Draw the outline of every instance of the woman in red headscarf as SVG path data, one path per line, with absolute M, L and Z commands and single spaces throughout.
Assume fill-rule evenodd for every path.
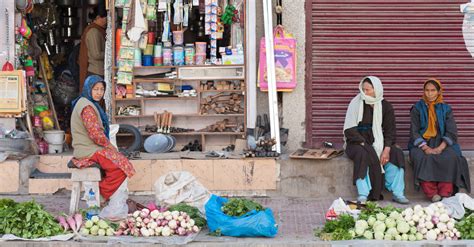
M 457 128 L 451 107 L 448 104 L 444 103 L 442 94 L 443 88 L 440 82 L 435 79 L 429 79 L 424 84 L 424 93 L 423 98 L 414 105 L 411 110 L 411 126 L 410 141 L 408 147 L 410 151 L 410 158 L 414 169 L 415 187 L 419 189 L 421 187 L 426 196 L 434 202 L 441 200 L 444 197 L 448 197 L 457 191 L 470 191 L 470 181 L 468 165 L 466 160 L 462 155 L 460 147 L 457 142 Z

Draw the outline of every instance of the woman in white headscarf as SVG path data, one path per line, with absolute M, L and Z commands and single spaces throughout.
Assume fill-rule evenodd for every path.
M 393 201 L 403 204 L 410 203 L 404 195 L 404 158 L 402 150 L 395 145 L 396 141 L 396 130 L 394 110 L 391 104 L 383 98 L 383 87 L 379 78 L 374 76 L 367 76 L 360 81 L 359 87 L 360 93 L 351 100 L 347 111 L 344 125 L 345 147 L 345 151 L 347 155 L 354 163 L 353 181 L 357 188 L 358 194 L 358 201 L 364 202 L 368 200 L 383 200 L 382 193 L 384 186 L 393 193 Z

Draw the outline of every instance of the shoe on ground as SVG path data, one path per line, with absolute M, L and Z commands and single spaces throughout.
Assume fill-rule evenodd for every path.
M 363 203 L 367 202 L 367 197 L 363 196 L 358 196 L 357 199 L 358 202 Z
M 392 200 L 397 203 L 402 204 L 409 204 L 410 202 L 407 198 L 403 196 L 404 197 L 399 197 L 393 196 Z
M 441 201 L 442 197 L 439 195 L 437 194 L 433 196 L 431 200 L 433 203 L 436 202 Z

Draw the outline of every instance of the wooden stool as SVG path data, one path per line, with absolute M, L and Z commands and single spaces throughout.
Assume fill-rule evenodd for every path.
M 96 201 L 100 204 L 99 182 L 101 179 L 101 173 L 99 168 L 95 167 L 90 167 L 86 168 L 78 169 L 73 169 L 71 176 L 72 186 L 71 199 L 70 203 L 69 214 L 71 215 L 77 211 L 80 198 L 81 187 L 83 182 L 90 182 L 93 184 L 92 188 L 95 193 Z

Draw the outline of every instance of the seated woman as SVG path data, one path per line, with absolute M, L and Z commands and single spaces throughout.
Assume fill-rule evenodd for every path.
M 404 158 L 402 150 L 395 145 L 396 139 L 396 131 L 394 110 L 391 104 L 387 101 L 383 99 L 383 87 L 380 79 L 374 76 L 369 76 L 362 79 L 359 85 L 360 93 L 352 99 L 348 108 L 344 125 L 345 147 L 345 151 L 348 156 L 354 163 L 353 181 L 357 187 L 358 195 L 357 200 L 361 202 L 368 200 L 378 200 L 383 199 L 381 192 L 384 186 L 389 190 L 393 192 L 393 201 L 403 204 L 408 204 L 409 200 L 404 195 Z
M 123 182 L 126 178 L 134 175 L 135 171 L 133 166 L 125 156 L 118 152 L 118 150 L 113 146 L 109 140 L 109 123 L 107 115 L 99 103 L 103 98 L 105 90 L 105 83 L 101 77 L 96 75 L 93 75 L 86 78 L 81 95 L 81 96 L 72 102 L 73 111 L 71 117 L 71 129 L 73 141 L 72 145 L 74 149 L 73 153 L 74 157 L 73 161 L 76 166 L 80 168 L 89 166 L 95 163 L 99 164 L 105 174 L 99 184 L 100 194 L 106 201 L 110 198 Z
M 470 179 L 467 161 L 462 155 L 459 145 L 457 143 L 457 128 L 451 107 L 447 104 L 443 102 L 442 90 L 443 90 L 441 83 L 435 79 L 429 79 L 424 84 L 424 93 L 423 98 L 414 105 L 411 110 L 411 124 L 410 141 L 408 147 L 410 151 L 410 157 L 414 170 L 415 186 L 418 190 L 420 185 L 426 196 L 435 202 L 452 195 L 454 191 L 461 189 L 470 190 Z

